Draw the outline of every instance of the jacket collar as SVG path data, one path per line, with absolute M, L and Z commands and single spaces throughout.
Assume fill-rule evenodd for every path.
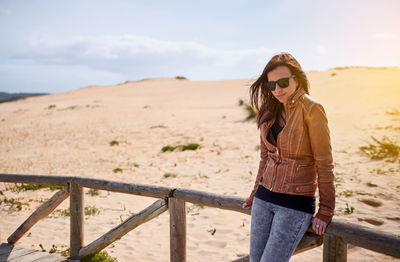
M 297 88 L 295 92 L 288 98 L 287 103 L 286 101 L 288 107 L 294 106 L 294 105 L 305 93 L 304 89 L 300 88 Z

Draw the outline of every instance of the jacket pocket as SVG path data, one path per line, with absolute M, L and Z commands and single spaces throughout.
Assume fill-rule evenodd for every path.
M 305 164 L 297 164 L 295 171 L 292 178 L 292 183 L 297 184 L 310 184 L 316 181 L 316 171 L 314 163 L 307 163 Z
M 317 183 L 315 182 L 316 183 L 299 184 L 294 185 L 294 192 L 299 193 L 313 193 L 315 192 L 317 187 Z

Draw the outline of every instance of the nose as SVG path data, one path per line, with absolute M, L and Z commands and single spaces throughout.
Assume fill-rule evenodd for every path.
M 282 89 L 277 82 L 276 84 L 275 82 L 275 92 L 280 91 Z

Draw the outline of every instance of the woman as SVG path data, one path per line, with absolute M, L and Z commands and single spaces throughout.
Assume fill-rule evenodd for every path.
M 335 204 L 335 195 L 332 153 L 326 115 L 323 107 L 309 96 L 309 86 L 307 78 L 300 65 L 294 57 L 286 52 L 273 56 L 267 64 L 260 77 L 251 85 L 250 90 L 251 103 L 258 111 L 257 120 L 261 138 L 261 158 L 258 172 L 253 190 L 244 204 L 243 208 L 251 207 L 250 261 L 288 261 L 311 223 L 313 229 L 317 234 L 322 235 L 332 218 Z M 315 194 L 317 186 L 319 193 L 319 208 L 315 216 Z

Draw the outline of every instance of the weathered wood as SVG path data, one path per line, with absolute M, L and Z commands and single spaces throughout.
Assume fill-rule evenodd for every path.
M 72 177 L 62 176 L 52 176 L 30 175 L 8 174 L 0 174 L 0 182 L 19 183 L 32 184 L 53 185 L 67 186 L 69 181 L 71 181 Z
M 386 232 L 351 223 L 343 222 L 334 219 L 327 228 L 326 234 L 335 235 L 341 237 L 344 242 L 351 244 L 377 252 L 398 258 L 400 258 L 400 235 L 396 235 Z
M 243 209 L 242 205 L 245 200 L 244 198 L 220 195 L 193 190 L 183 189 L 175 189 L 171 188 L 146 185 L 141 185 L 125 183 L 121 183 L 113 181 L 75 177 L 43 176 L 34 175 L 0 174 L 0 182 L 57 185 L 66 185 L 69 183 L 75 182 L 82 186 L 91 188 L 138 195 L 154 197 L 160 197 L 173 196 L 188 202 L 214 207 L 231 210 L 247 214 L 251 213 L 250 209 Z M 400 236 L 351 223 L 339 222 L 335 218 L 327 228 L 327 234 L 339 236 L 345 242 L 357 246 L 398 258 L 400 258 Z M 83 219 L 83 209 L 80 217 L 75 219 Z M 71 237 L 76 233 L 71 232 Z
M 346 262 L 347 260 L 347 244 L 340 238 L 342 237 L 327 234 L 326 233 L 324 237 L 323 254 L 323 262 Z
M 306 232 L 302 239 L 296 248 L 296 249 L 293 254 L 295 255 L 319 246 L 323 244 L 323 237 L 310 232 Z
M 63 189 L 54 194 L 50 199 L 45 202 L 30 215 L 17 229 L 8 239 L 8 244 L 15 244 L 27 231 L 41 219 L 46 217 L 61 203 L 69 196 L 68 190 Z
M 237 259 L 230 261 L 233 262 L 249 262 L 250 258 L 249 260 L 249 255 L 245 255 L 245 256 L 240 257 Z
M 28 262 L 57 262 L 66 261 L 66 259 L 61 256 L 57 254 L 51 254 L 43 252 L 36 250 L 23 248 L 19 247 L 9 244 L 1 243 L 0 248 L 0 261 L 3 262 L 9 261 Z
M 323 242 L 323 237 L 310 232 L 306 232 L 293 254 L 294 255 L 298 254 L 303 252 L 321 245 Z M 233 262 L 248 262 L 249 260 L 249 255 L 246 255 L 232 261 Z
M 113 242 L 119 239 L 133 229 L 142 224 L 156 217 L 168 209 L 168 202 L 164 199 L 160 199 L 155 202 L 150 206 L 143 210 L 138 213 L 131 216 L 122 223 L 105 234 L 90 244 L 82 248 L 79 253 L 79 259 L 89 255 L 94 254 L 106 247 Z
M 172 197 L 168 198 L 168 204 L 170 215 L 170 262 L 186 262 L 186 216 L 185 201 Z
M 173 190 L 173 188 L 158 186 L 139 184 L 126 183 L 118 182 L 107 180 L 84 178 L 76 177 L 78 178 L 74 178 L 74 181 L 84 187 L 103 190 L 106 190 L 114 192 L 126 193 L 131 194 L 159 198 L 164 198 L 169 196 Z
M 240 197 L 228 196 L 211 193 L 194 190 L 184 189 L 178 188 L 173 191 L 173 196 L 191 203 L 200 204 L 212 207 L 223 209 L 231 210 L 247 214 L 251 214 L 251 210 L 242 208 L 242 205 L 245 201 L 245 199 Z
M 83 198 L 83 188 L 79 185 L 71 181 L 70 188 L 70 253 L 71 259 L 79 259 L 79 251 L 83 245 L 84 233 L 83 229 L 84 225 L 84 218 L 83 211 L 84 207 Z

